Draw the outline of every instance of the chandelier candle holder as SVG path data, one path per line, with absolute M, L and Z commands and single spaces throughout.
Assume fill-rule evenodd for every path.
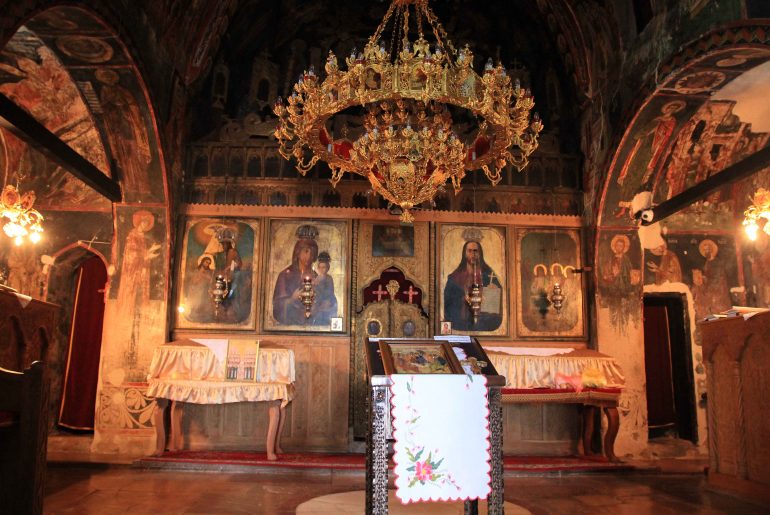
M 308 275 L 303 277 L 302 289 L 299 293 L 300 299 L 305 309 L 305 313 L 304 314 L 306 319 L 310 318 L 311 314 L 312 307 L 315 299 L 315 295 L 313 286 L 312 277 Z
M 0 196 L 0 218 L 5 219 L 3 230 L 7 236 L 14 239 L 15 245 L 20 245 L 24 242 L 24 238 L 28 238 L 33 244 L 40 241 L 43 230 L 42 226 L 43 216 L 33 207 L 36 197 L 34 191 L 28 191 L 22 195 L 17 187 L 12 185 L 6 185 Z
M 770 235 L 770 223 L 766 223 L 770 220 L 770 191 L 760 187 L 755 193 L 751 204 L 744 213 L 744 218 L 743 225 L 749 239 L 754 242 L 757 238 L 759 229 L 762 228 L 765 233 Z
M 393 0 L 384 18 L 361 52 L 354 50 L 345 60 L 347 71 L 340 70 L 337 57 L 330 51 L 325 67 L 326 78 L 321 80 L 312 67 L 301 75 L 288 100 L 278 99 L 273 110 L 280 120 L 275 133 L 281 155 L 287 160 L 294 159 L 299 172 L 304 175 L 320 161 L 325 161 L 332 170 L 331 184 L 335 187 L 346 171 L 368 178 L 373 191 L 401 209 L 401 222 L 410 223 L 414 220 L 411 210 L 423 202 L 432 201 L 450 180 L 456 194 L 466 172 L 481 169 L 494 186 L 502 179 L 501 172 L 510 163 L 520 171 L 528 164 L 528 156 L 537 148 L 539 135 L 543 126 L 537 114 L 529 117 L 535 101 L 529 91 L 510 79 L 502 65 L 488 60 L 481 76 L 473 70 L 473 54 L 468 47 L 456 50 L 426 0 Z M 335 139 L 327 126 L 334 117 L 351 108 L 363 109 L 363 128 L 354 136 Z M 467 141 L 460 137 L 452 112 L 463 110 L 478 122 L 475 132 Z M 380 40 L 392 19 L 394 37 L 389 49 Z M 423 32 L 423 21 L 428 23 L 435 41 L 432 49 Z M 410 40 L 410 19 L 415 20 L 417 39 Z

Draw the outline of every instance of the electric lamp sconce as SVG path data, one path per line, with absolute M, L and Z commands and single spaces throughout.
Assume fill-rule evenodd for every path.
M 13 239 L 16 245 L 22 245 L 26 239 L 33 243 L 39 243 L 43 230 L 42 224 L 44 217 L 33 207 L 36 197 L 34 190 L 22 194 L 16 186 L 7 184 L 0 194 L 0 220 L 3 226 L 3 232 L 9 237 Z
M 755 193 L 752 199 L 752 204 L 748 207 L 744 213 L 744 219 L 742 223 L 748 238 L 752 241 L 756 241 L 760 228 L 767 234 L 770 235 L 770 223 L 767 222 L 770 220 L 770 191 L 760 187 Z

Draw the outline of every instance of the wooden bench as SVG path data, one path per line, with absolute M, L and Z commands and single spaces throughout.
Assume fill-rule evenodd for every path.
M 601 410 L 607 417 L 608 424 L 606 433 L 603 440 L 604 446 L 604 454 L 609 461 L 616 462 L 620 461 L 614 453 L 614 444 L 619 428 L 619 414 L 617 408 L 622 388 L 585 388 L 579 391 L 573 389 L 555 388 L 538 388 L 526 389 L 502 388 L 502 403 L 522 404 L 533 403 L 577 404 L 582 406 L 582 444 L 581 454 L 589 456 L 595 454 L 592 449 L 592 440 L 595 429 L 595 418 L 596 410 Z
M 622 371 L 613 357 L 588 349 L 576 349 L 566 353 L 541 354 L 533 351 L 553 351 L 547 348 L 531 348 L 489 353 L 490 359 L 499 373 L 508 379 L 502 391 L 502 402 L 521 404 L 576 404 L 581 406 L 582 418 L 580 437 L 578 447 L 583 455 L 593 455 L 592 443 L 595 427 L 595 416 L 598 409 L 606 415 L 608 423 L 604 440 L 604 455 L 611 461 L 619 461 L 614 452 L 614 444 L 619 428 L 618 405 L 625 381 Z M 517 351 L 522 354 L 512 354 Z
M 37 361 L 22 373 L 7 370 L 0 368 L 0 414 L 4 415 L 0 424 L 0 510 L 6 513 L 33 514 L 42 513 L 46 467 L 48 408 L 49 385 L 44 363 Z

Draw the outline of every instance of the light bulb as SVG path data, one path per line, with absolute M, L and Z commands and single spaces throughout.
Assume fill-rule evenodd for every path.
M 756 241 L 758 234 L 759 227 L 755 220 L 749 221 L 744 221 L 744 229 L 748 238 L 752 241 Z
M 39 232 L 34 232 L 29 235 L 29 239 L 33 244 L 37 244 L 41 239 L 41 236 Z
M 14 238 L 14 241 L 17 246 L 21 246 L 23 243 L 23 238 L 20 236 L 18 236 Z

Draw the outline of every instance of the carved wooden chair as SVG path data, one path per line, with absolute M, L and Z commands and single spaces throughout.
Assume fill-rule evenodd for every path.
M 38 514 L 42 513 L 46 467 L 47 430 L 49 385 L 44 363 L 37 360 L 22 373 L 6 370 L 0 367 L 0 511 L 9 513 Z

